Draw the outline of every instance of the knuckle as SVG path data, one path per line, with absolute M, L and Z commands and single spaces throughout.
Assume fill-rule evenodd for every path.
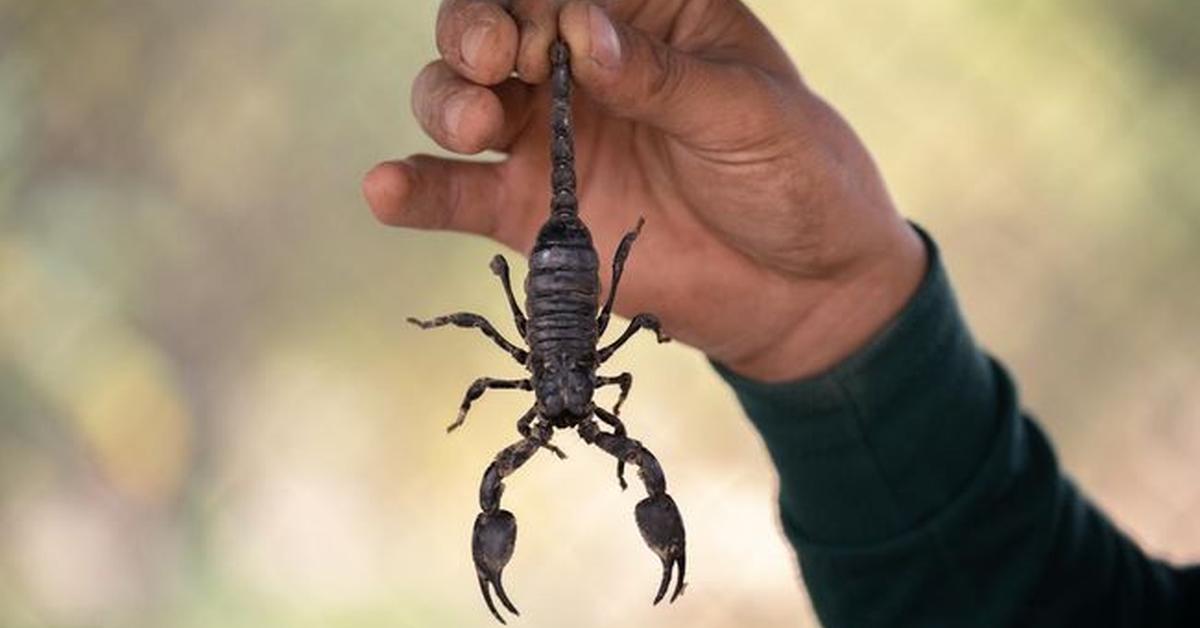
M 460 24 L 461 24 L 460 14 L 465 3 L 464 0 L 444 0 L 439 7 L 435 25 L 435 40 L 438 51 L 446 58 L 453 56 L 457 50 L 457 40 L 461 34 Z
M 658 43 L 648 43 L 636 57 L 637 68 L 625 77 L 619 78 L 605 90 L 605 100 L 617 110 L 632 115 L 666 114 L 686 96 L 685 91 L 690 88 L 688 60 L 681 55 Z
M 517 56 L 517 68 L 518 76 L 527 83 L 538 83 L 546 80 L 549 76 L 550 68 L 548 49 L 556 34 L 553 23 L 549 24 L 541 24 L 534 20 L 523 17 L 520 27 L 520 39 Z
M 436 128 L 435 121 L 439 104 L 443 101 L 448 75 L 448 70 L 443 61 L 432 61 L 421 70 L 413 81 L 410 104 L 413 114 L 426 131 L 432 135 Z
M 674 68 L 677 62 L 672 61 L 672 57 L 665 47 L 652 45 L 648 47 L 647 64 L 647 79 L 646 92 L 653 95 L 659 94 L 670 88 L 673 82 L 677 80 L 674 76 L 678 72 Z
M 490 81 L 499 71 L 493 66 L 501 66 L 510 48 L 515 53 L 516 28 L 512 18 L 503 6 L 504 0 L 447 0 L 440 6 L 437 18 L 435 40 L 439 54 L 457 70 L 482 82 Z M 479 58 L 466 58 L 465 53 Z
M 404 219 L 406 224 L 419 228 L 439 230 L 446 229 L 450 223 L 450 204 L 454 202 L 454 177 L 447 177 L 443 163 L 439 159 L 426 155 L 418 155 L 410 159 L 418 179 L 413 186 L 418 192 L 407 205 Z
M 425 67 L 414 81 L 411 97 L 412 113 L 426 134 L 444 148 L 455 152 L 473 154 L 488 148 L 504 115 L 503 107 L 494 93 L 461 79 L 442 61 L 435 61 Z
M 441 230 L 468 230 L 487 236 L 493 228 L 494 216 L 488 217 L 481 222 L 476 210 L 479 190 L 472 188 L 472 181 L 469 177 L 459 176 L 446 176 L 441 178 L 444 186 L 441 197 L 441 205 L 434 210 L 430 219 L 434 222 L 433 228 Z
M 673 100 L 681 92 L 687 70 L 684 58 L 664 45 L 660 44 L 649 45 L 649 73 L 646 96 L 658 101 L 666 101 Z

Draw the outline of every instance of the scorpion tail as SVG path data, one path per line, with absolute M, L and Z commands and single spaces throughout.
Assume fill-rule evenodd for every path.
M 560 38 L 551 45 L 551 59 L 552 109 L 551 113 L 552 207 L 552 215 L 564 218 L 578 216 L 578 204 L 576 192 L 573 127 L 571 112 L 571 75 L 569 65 L 569 52 L 565 43 Z

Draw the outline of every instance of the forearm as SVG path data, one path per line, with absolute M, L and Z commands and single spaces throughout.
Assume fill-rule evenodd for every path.
M 930 266 L 918 290 L 902 312 L 861 350 L 821 376 L 782 384 L 766 384 L 742 378 L 719 366 L 763 437 L 780 475 L 780 505 L 786 534 L 796 548 L 814 605 L 827 626 L 1057 625 L 1088 618 L 1132 620 L 1124 625 L 1156 625 L 1181 599 L 1174 571 L 1148 559 L 1085 501 L 1061 475 L 1049 443 L 1035 425 L 1021 414 L 1015 390 L 1004 370 L 976 347 L 959 313 L 935 248 L 929 241 Z
M 790 524 L 806 543 L 829 545 L 862 545 L 893 538 L 939 510 L 973 476 L 1002 422 L 990 363 L 975 347 L 959 316 L 938 258 L 931 253 L 928 270 L 917 291 L 901 313 L 860 350 L 820 376 L 785 383 L 767 384 L 739 376 L 720 364 L 716 367 L 731 385 L 765 441 L 780 475 L 782 505 Z

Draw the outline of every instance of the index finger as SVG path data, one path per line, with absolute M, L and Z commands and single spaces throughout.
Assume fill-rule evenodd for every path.
M 436 28 L 436 43 L 440 54 L 453 70 L 465 78 L 481 85 L 496 85 L 510 76 L 514 72 L 519 41 L 517 25 L 505 8 L 507 4 L 504 0 L 444 0 L 439 10 Z

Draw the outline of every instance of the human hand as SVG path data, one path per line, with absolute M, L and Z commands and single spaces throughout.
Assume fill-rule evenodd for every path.
M 377 218 L 388 225 L 483 234 L 526 254 L 549 211 L 549 44 L 560 35 L 568 45 L 577 89 L 574 104 L 579 205 L 606 269 L 620 237 L 643 215 L 647 223 L 627 263 L 615 311 L 627 316 L 644 311 L 657 314 L 666 332 L 744 375 L 770 382 L 817 374 L 847 357 L 897 313 L 918 285 L 925 266 L 924 246 L 898 214 L 869 155 L 843 118 L 806 87 L 782 48 L 739 0 L 611 0 L 604 5 L 572 0 L 560 8 L 554 0 L 443 0 L 435 38 L 442 58 L 427 65 L 413 83 L 413 111 L 425 131 L 441 146 L 460 155 L 496 150 L 508 158 L 495 164 L 420 156 L 378 164 L 364 179 L 364 193 Z

